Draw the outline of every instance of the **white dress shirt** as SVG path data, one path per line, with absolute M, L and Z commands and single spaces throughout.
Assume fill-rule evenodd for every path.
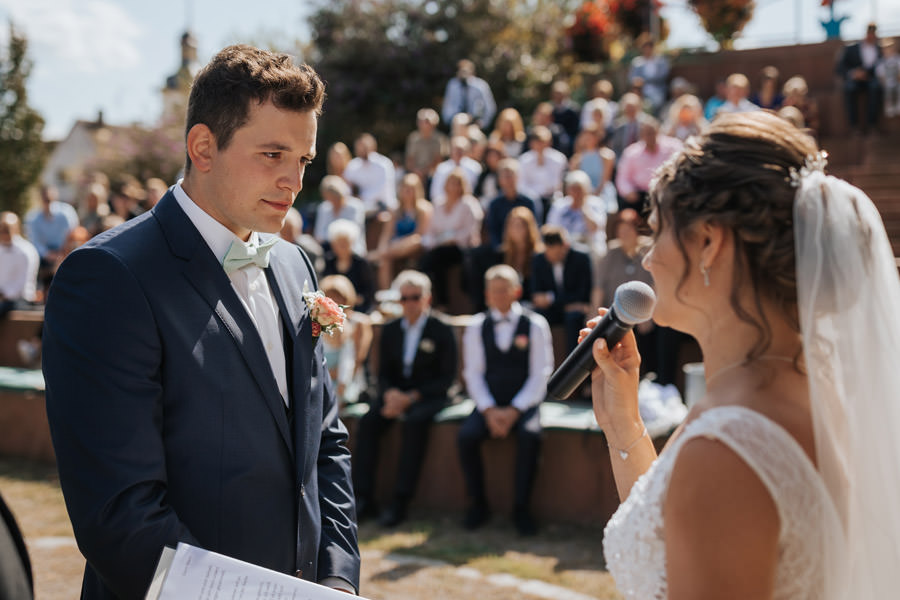
M 9 246 L 0 244 L 0 297 L 9 300 L 20 300 L 33 301 L 35 297 L 36 287 L 39 265 L 39 255 L 34 245 L 19 235 L 13 235 Z
M 239 299 L 249 315 L 259 334 L 279 390 L 285 403 L 289 402 L 287 385 L 286 362 L 283 344 L 283 331 L 280 320 L 280 313 L 268 283 L 264 270 L 253 263 L 228 275 Z M 173 187 L 173 193 L 179 205 L 197 229 L 218 261 L 222 263 L 232 243 L 246 244 L 193 202 L 184 190 L 180 181 Z M 252 232 L 250 242 L 258 242 L 258 233 Z
M 429 315 L 428 311 L 424 311 L 415 323 L 410 324 L 406 318 L 402 318 L 401 325 L 404 332 L 403 349 L 403 373 L 404 377 L 410 377 L 422 334 Z
M 343 175 L 344 179 L 358 190 L 358 195 L 364 206 L 367 213 L 377 212 L 379 200 L 388 209 L 394 210 L 397 206 L 395 168 L 393 162 L 387 157 L 376 152 L 370 152 L 366 159 L 355 157 L 348 164 Z
M 531 312 L 530 316 L 529 343 L 529 372 L 526 381 L 513 398 L 511 405 L 522 412 L 541 403 L 547 394 L 547 383 L 552 372 L 554 361 L 550 328 L 546 320 L 541 315 Z M 482 329 L 486 313 L 480 313 L 466 329 L 463 335 L 463 344 L 465 365 L 463 375 L 469 395 L 475 401 L 477 409 L 481 412 L 497 405 L 484 379 L 487 367 L 482 337 Z M 495 323 L 494 328 L 495 342 L 501 351 L 506 352 L 512 344 L 519 319 L 523 313 L 521 305 L 516 301 L 505 316 L 495 309 L 490 309 L 491 315 Z
M 475 189 L 478 178 L 483 170 L 479 162 L 465 155 L 458 164 L 451 159 L 439 163 L 434 172 L 429 189 L 430 199 L 434 202 L 438 201 L 444 198 L 445 194 L 444 186 L 449 175 L 455 168 L 461 168 L 466 176 L 471 190 Z
M 558 191 L 562 190 L 563 178 L 568 166 L 568 162 L 564 154 L 552 148 L 544 148 L 543 153 L 543 161 L 539 163 L 539 156 L 537 152 L 532 150 L 522 154 L 519 158 L 519 185 L 524 190 L 529 190 L 525 194 L 535 198 L 542 198 L 551 197 Z

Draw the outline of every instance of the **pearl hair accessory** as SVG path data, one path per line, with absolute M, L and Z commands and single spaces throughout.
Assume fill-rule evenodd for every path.
M 827 161 L 828 153 L 823 150 L 814 155 L 810 155 L 805 158 L 803 166 L 799 170 L 794 167 L 789 167 L 789 172 L 791 180 L 791 186 L 796 188 L 800 187 L 801 182 L 803 178 L 816 171 L 824 172 L 827 165 Z

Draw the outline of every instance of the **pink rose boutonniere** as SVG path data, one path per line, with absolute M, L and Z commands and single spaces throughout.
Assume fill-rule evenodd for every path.
M 521 334 L 514 337 L 514 344 L 517 349 L 522 350 L 526 349 L 529 343 L 529 339 L 527 335 Z
M 336 331 L 342 331 L 345 319 L 344 306 L 340 305 L 320 291 L 309 291 L 308 282 L 304 282 L 303 297 L 309 309 L 312 322 L 312 332 L 313 338 L 318 338 L 323 332 L 332 335 Z

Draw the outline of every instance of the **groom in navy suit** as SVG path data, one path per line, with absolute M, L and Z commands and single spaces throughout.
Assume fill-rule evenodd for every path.
M 305 168 L 315 154 L 317 124 L 324 96 L 324 84 L 310 67 L 292 64 L 290 58 L 246 46 L 232 46 L 221 51 L 198 75 L 191 90 L 186 125 L 187 160 L 184 179 L 170 189 L 153 210 L 91 241 L 69 256 L 54 279 L 46 307 L 43 349 L 47 407 L 63 491 L 79 547 L 87 561 L 81 598 L 143 598 L 163 547 L 181 541 L 353 593 L 358 589 L 359 558 L 346 430 L 337 415 L 337 404 L 303 292 L 317 287 L 314 270 L 303 251 L 276 236 L 300 188 Z

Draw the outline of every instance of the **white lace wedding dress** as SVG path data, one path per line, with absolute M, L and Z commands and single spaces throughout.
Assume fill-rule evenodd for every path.
M 835 523 L 837 516 L 820 476 L 800 445 L 781 427 L 756 411 L 738 406 L 727 406 L 707 410 L 685 428 L 679 437 L 635 483 L 626 501 L 621 505 L 607 525 L 604 534 L 604 551 L 608 569 L 615 579 L 618 589 L 629 600 L 667 599 L 666 559 L 664 541 L 663 503 L 673 467 L 680 448 L 691 438 L 704 437 L 721 441 L 740 456 L 753 470 L 767 488 L 776 505 L 780 520 L 779 552 L 774 599 L 813 599 L 822 597 L 824 524 Z

